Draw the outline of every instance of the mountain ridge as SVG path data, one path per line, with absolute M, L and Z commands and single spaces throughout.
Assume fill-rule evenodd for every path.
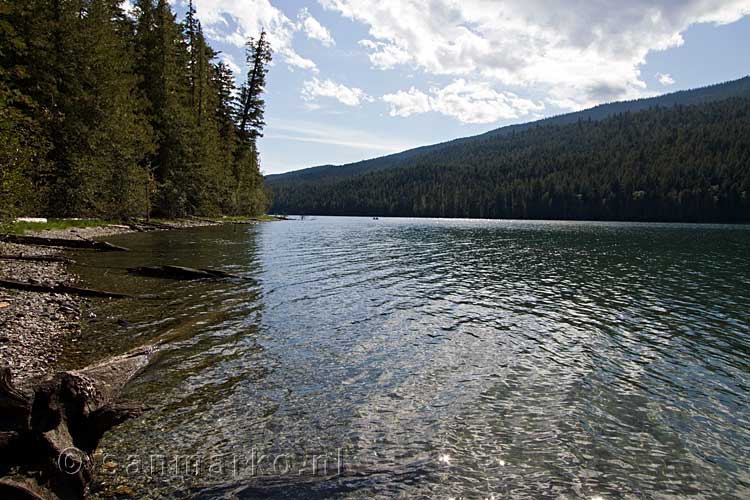
M 580 120 L 600 121 L 622 112 L 636 112 L 659 106 L 692 105 L 743 95 L 750 95 L 750 75 L 741 78 L 697 88 L 677 91 L 657 96 L 626 101 L 618 101 L 602 104 L 582 110 L 553 116 L 523 123 L 508 125 L 479 134 L 428 145 L 421 146 L 396 153 L 340 165 L 329 164 L 309 167 L 284 173 L 265 175 L 266 183 L 271 187 L 278 182 L 286 180 L 299 181 L 309 181 L 330 178 L 346 177 L 387 168 L 396 168 L 401 163 L 421 154 L 430 153 L 440 149 L 497 136 L 525 131 L 535 127 L 551 125 L 563 125 L 575 123 Z

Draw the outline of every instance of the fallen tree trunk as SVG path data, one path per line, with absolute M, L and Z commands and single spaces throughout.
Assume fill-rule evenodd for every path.
M 167 230 L 170 229 L 174 229 L 174 227 L 170 225 L 156 222 L 154 221 L 147 221 L 143 219 L 133 219 L 128 221 L 128 225 L 132 225 L 139 226 L 148 230 L 156 230 L 163 229 Z
M 53 238 L 7 234 L 0 234 L 0 241 L 11 243 L 46 246 L 87 249 L 91 249 L 103 251 L 129 251 L 129 249 L 122 247 L 103 241 L 98 241 L 86 239 L 75 239 Z
M 122 387 L 147 365 L 156 352 L 153 347 L 144 347 L 80 370 L 63 372 L 33 387 L 33 392 L 26 394 L 13 385 L 10 368 L 0 367 L 0 409 L 11 409 L 14 418 L 3 418 L 0 422 L 0 494 L 4 498 L 35 499 L 81 499 L 86 496 L 93 471 L 92 455 L 104 433 L 125 420 L 139 416 L 146 409 L 141 406 L 118 400 Z
M 128 268 L 129 273 L 143 276 L 164 278 L 180 280 L 215 279 L 236 278 L 240 277 L 223 271 L 210 269 L 198 269 L 180 266 L 166 265 L 161 266 L 148 266 L 133 268 Z
M 0 260 L 16 260 L 38 262 L 47 262 L 74 263 L 73 260 L 66 257 L 58 256 L 36 256 L 14 255 L 2 254 L 0 256 Z
M 126 294 L 71 286 L 62 284 L 42 284 L 23 282 L 11 280 L 0 279 L 0 288 L 13 289 L 44 293 L 56 293 L 71 294 L 81 296 L 111 298 L 135 298 L 134 296 Z

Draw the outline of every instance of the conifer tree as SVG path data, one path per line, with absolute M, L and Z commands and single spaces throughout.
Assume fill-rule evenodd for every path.
M 265 104 L 262 95 L 265 89 L 268 66 L 272 59 L 272 50 L 265 31 L 261 31 L 257 42 L 252 36 L 246 44 L 246 62 L 248 66 L 247 82 L 241 87 L 240 97 L 241 109 L 239 130 L 244 139 L 254 142 L 256 138 L 262 136 L 262 130 L 265 124 L 264 119 L 264 110 Z
M 272 50 L 265 31 L 262 31 L 257 40 L 251 37 L 246 44 L 246 61 L 248 68 L 247 80 L 240 90 L 238 107 L 239 123 L 239 143 L 235 153 L 235 170 L 236 184 L 234 201 L 239 212 L 253 213 L 259 211 L 260 207 L 268 203 L 268 196 L 263 187 L 263 181 L 259 167 L 259 156 L 257 150 L 257 138 L 262 136 L 262 130 L 265 125 L 264 116 L 265 100 L 261 97 L 265 89 L 268 66 L 272 59 Z

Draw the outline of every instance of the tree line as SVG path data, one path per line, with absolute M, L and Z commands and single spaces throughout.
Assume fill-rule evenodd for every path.
M 122 0 L 2 0 L 0 6 L 0 218 L 26 214 L 101 217 L 119 219 L 157 215 L 176 217 L 189 215 L 252 214 L 266 212 L 270 199 L 260 172 L 256 141 L 263 131 L 264 92 L 271 51 L 265 32 L 248 40 L 246 48 L 247 76 L 238 90 L 231 70 L 208 44 L 191 0 L 183 20 L 179 23 L 167 0 L 135 0 L 132 12 L 124 12 Z
M 738 97 L 693 105 L 657 106 L 644 111 L 619 113 L 603 120 L 581 119 L 575 123 L 539 125 L 523 131 L 477 137 L 399 159 L 392 167 L 344 176 L 282 175 L 268 180 L 274 192 L 273 212 L 294 214 L 543 219 L 750 222 L 750 97 Z

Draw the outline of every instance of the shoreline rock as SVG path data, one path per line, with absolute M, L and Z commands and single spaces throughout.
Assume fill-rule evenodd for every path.
M 49 376 L 62 352 L 64 339 L 80 335 L 83 299 L 67 294 L 9 290 L 0 288 L 0 360 L 12 369 L 17 384 L 23 387 L 38 379 Z M 0 279 L 6 279 L 41 284 L 61 283 L 72 286 L 77 283 L 77 278 L 67 270 L 65 262 L 48 262 L 28 260 L 0 260 Z M 27 231 L 26 235 L 64 239 L 97 239 L 113 235 L 133 233 L 139 231 L 126 225 L 114 224 L 105 226 L 34 231 Z M 33 257 L 64 257 L 63 250 L 56 248 L 0 242 L 0 254 Z M 182 219 L 171 221 L 161 221 L 147 229 L 157 231 L 219 225 L 223 222 L 199 219 Z
M 60 356 L 65 338 L 80 334 L 81 305 L 79 300 L 67 294 L 50 294 L 0 289 L 0 359 L 13 370 L 18 384 L 23 386 L 48 374 Z M 48 283 L 59 282 L 71 285 L 76 283 L 75 277 L 66 270 L 64 262 L 0 260 L 0 278 L 37 283 Z M 59 256 L 63 253 L 56 249 L 6 243 L 0 243 L 0 253 L 30 256 Z

